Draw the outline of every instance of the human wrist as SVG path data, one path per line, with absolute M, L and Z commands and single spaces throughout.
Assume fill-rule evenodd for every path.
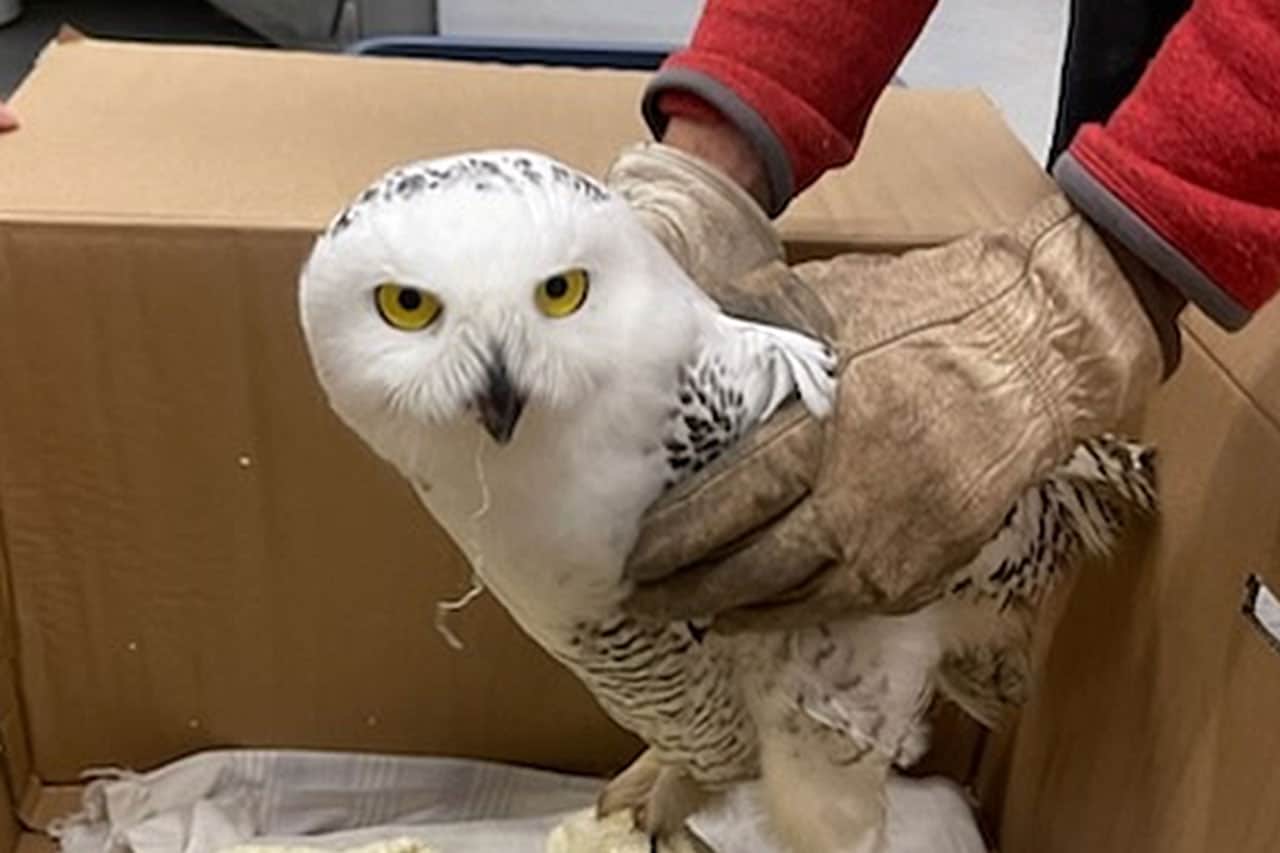
M 1120 268 L 1135 297 L 1143 309 L 1160 343 L 1166 380 L 1177 368 L 1181 359 L 1181 334 L 1177 319 L 1188 302 L 1186 296 L 1159 275 L 1115 237 L 1105 232 L 1100 232 L 1102 240 Z
M 763 161 L 752 145 L 735 126 L 716 116 L 671 116 L 661 142 L 698 158 L 718 169 L 749 193 L 763 208 L 767 207 L 769 194 L 768 182 Z

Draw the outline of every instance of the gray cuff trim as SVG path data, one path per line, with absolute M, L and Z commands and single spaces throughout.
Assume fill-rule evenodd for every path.
M 1158 233 L 1084 168 L 1070 153 L 1066 152 L 1059 157 L 1052 169 L 1053 177 L 1064 193 L 1089 220 L 1106 231 L 1143 261 L 1164 279 L 1177 288 L 1212 319 L 1227 330 L 1236 331 L 1244 327 L 1252 316 L 1252 312 L 1234 300 L 1193 262 Z
M 654 137 L 660 141 L 669 119 L 658 110 L 658 97 L 666 91 L 679 90 L 694 94 L 715 108 L 742 133 L 764 162 L 769 194 L 768 216 L 775 217 L 787 206 L 794 192 L 794 180 L 788 155 L 780 140 L 766 121 L 731 89 L 708 75 L 686 68 L 672 68 L 659 71 L 646 87 L 642 102 L 642 113 Z

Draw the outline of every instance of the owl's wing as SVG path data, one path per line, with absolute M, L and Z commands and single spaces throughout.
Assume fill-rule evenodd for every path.
M 675 408 L 664 442 L 670 485 L 703 468 L 755 427 L 770 418 L 784 402 L 797 397 L 814 417 L 825 418 L 833 407 L 836 390 L 835 355 L 825 343 L 810 336 L 786 329 L 718 314 L 693 361 L 682 369 Z
M 936 690 L 986 726 L 998 726 L 1025 700 L 1031 677 L 1031 634 L 1041 603 L 1058 578 L 1089 555 L 1102 556 L 1112 551 L 1127 520 L 1156 511 L 1155 467 L 1151 448 L 1104 435 L 1081 442 L 1068 460 L 1018 499 L 999 529 L 973 560 L 954 574 L 941 598 L 912 613 L 890 616 L 864 614 L 788 635 L 787 664 L 778 678 L 780 700 L 800 717 L 847 736 L 856 752 L 872 749 L 904 766 L 916 762 L 928 746 L 928 713 Z

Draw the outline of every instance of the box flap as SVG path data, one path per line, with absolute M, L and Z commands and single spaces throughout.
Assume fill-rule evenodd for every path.
M 1274 807 L 1275 764 L 1280 744 L 1280 650 L 1251 621 L 1242 604 L 1255 574 L 1280 592 L 1280 427 L 1213 353 L 1194 336 L 1189 339 L 1183 367 L 1154 400 L 1145 418 L 1144 434 L 1159 448 L 1162 515 L 1149 537 L 1133 542 L 1114 566 L 1082 573 L 1054 642 L 1037 692 L 1025 711 L 1018 734 L 1004 808 L 1001 848 L 1010 851 L 1058 851 L 1187 853 L 1280 850 L 1280 814 Z M 1257 337 L 1254 364 L 1269 350 L 1272 371 L 1279 363 L 1275 335 Z
M 1186 336 L 1195 340 L 1222 368 L 1259 409 L 1280 429 L 1280 353 L 1275 342 L 1280 341 L 1280 300 L 1276 300 L 1257 313 L 1246 329 L 1233 333 L 1226 332 L 1205 316 L 1190 310 L 1183 325 Z
M 544 150 L 599 175 L 623 144 L 648 137 L 637 108 L 647 74 L 338 56 L 244 49 L 155 46 L 81 39 L 49 46 L 14 98 L 24 129 L 0 139 L 0 219 L 29 221 L 140 222 L 315 229 L 376 175 L 397 162 L 472 148 L 519 146 Z M 981 93 L 890 90 L 882 100 L 857 165 L 828 176 L 793 205 L 781 222 L 785 235 L 796 242 L 901 246 L 941 240 L 980 226 L 1013 220 L 1045 192 L 1047 180 Z M 876 132 L 881 122 L 895 132 Z
M 395 472 L 374 458 L 331 414 L 311 374 L 296 317 L 296 276 L 309 236 L 282 232 L 8 225 L 0 229 L 0 488 L 34 772 L 45 782 L 72 782 L 84 767 L 122 763 L 141 769 L 200 748 L 243 744 L 409 751 L 493 758 L 592 772 L 608 772 L 636 748 L 635 741 L 608 722 L 569 674 L 528 641 L 490 600 L 457 615 L 456 629 L 468 647 L 456 653 L 432 630 L 433 605 L 465 591 L 468 569 Z

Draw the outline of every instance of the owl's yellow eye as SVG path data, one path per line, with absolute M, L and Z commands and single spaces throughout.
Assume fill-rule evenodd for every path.
M 549 277 L 539 284 L 535 292 L 535 301 L 539 310 L 548 317 L 557 318 L 565 317 L 577 311 L 584 303 L 588 295 L 589 283 L 589 276 L 586 270 L 579 268 L 573 268 Z
M 431 324 L 439 315 L 442 307 L 438 299 L 428 292 L 411 287 L 403 286 L 392 283 L 384 283 L 375 288 L 375 302 L 380 315 L 384 321 L 395 328 L 406 331 L 422 330 Z

